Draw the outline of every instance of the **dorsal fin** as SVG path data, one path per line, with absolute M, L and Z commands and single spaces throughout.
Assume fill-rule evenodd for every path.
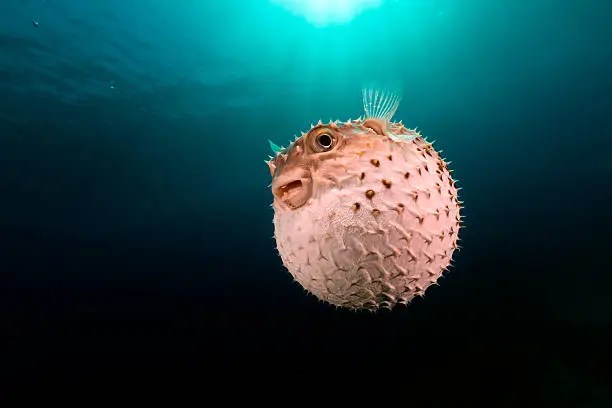
M 402 97 L 402 94 L 399 88 L 383 88 L 372 86 L 368 86 L 362 88 L 363 98 L 363 104 L 365 112 L 365 119 L 373 118 L 390 122 L 398 107 Z

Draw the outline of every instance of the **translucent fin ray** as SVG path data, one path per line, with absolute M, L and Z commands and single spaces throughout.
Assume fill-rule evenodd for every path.
M 363 87 L 362 91 L 363 95 L 363 104 L 365 112 L 365 118 L 371 118 L 382 119 L 390 122 L 397 109 L 402 98 L 402 94 L 400 90 L 396 88 Z
M 274 154 L 276 154 L 282 151 L 283 149 L 274 143 L 270 140 L 268 140 L 270 147 Z

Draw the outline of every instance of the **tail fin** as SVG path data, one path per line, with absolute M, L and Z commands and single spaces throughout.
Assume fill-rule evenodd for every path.
M 364 119 L 373 118 L 385 120 L 390 122 L 397 109 L 402 98 L 402 94 L 399 88 L 382 88 L 375 86 L 365 86 L 362 88 L 363 98 L 363 104 L 366 115 Z

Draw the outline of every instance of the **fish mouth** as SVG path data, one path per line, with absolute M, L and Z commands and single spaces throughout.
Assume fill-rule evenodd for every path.
M 305 204 L 309 198 L 310 192 L 309 184 L 306 179 L 295 179 L 273 188 L 273 193 L 276 198 L 290 207 L 295 209 Z
M 295 180 L 288 183 L 277 188 L 277 196 L 284 200 L 289 199 L 300 193 L 303 188 L 303 184 L 301 180 Z

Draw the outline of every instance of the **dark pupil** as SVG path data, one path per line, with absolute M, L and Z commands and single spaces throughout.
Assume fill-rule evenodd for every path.
M 327 134 L 323 134 L 318 137 L 319 144 L 323 147 L 328 148 L 331 146 L 332 142 L 332 138 Z

